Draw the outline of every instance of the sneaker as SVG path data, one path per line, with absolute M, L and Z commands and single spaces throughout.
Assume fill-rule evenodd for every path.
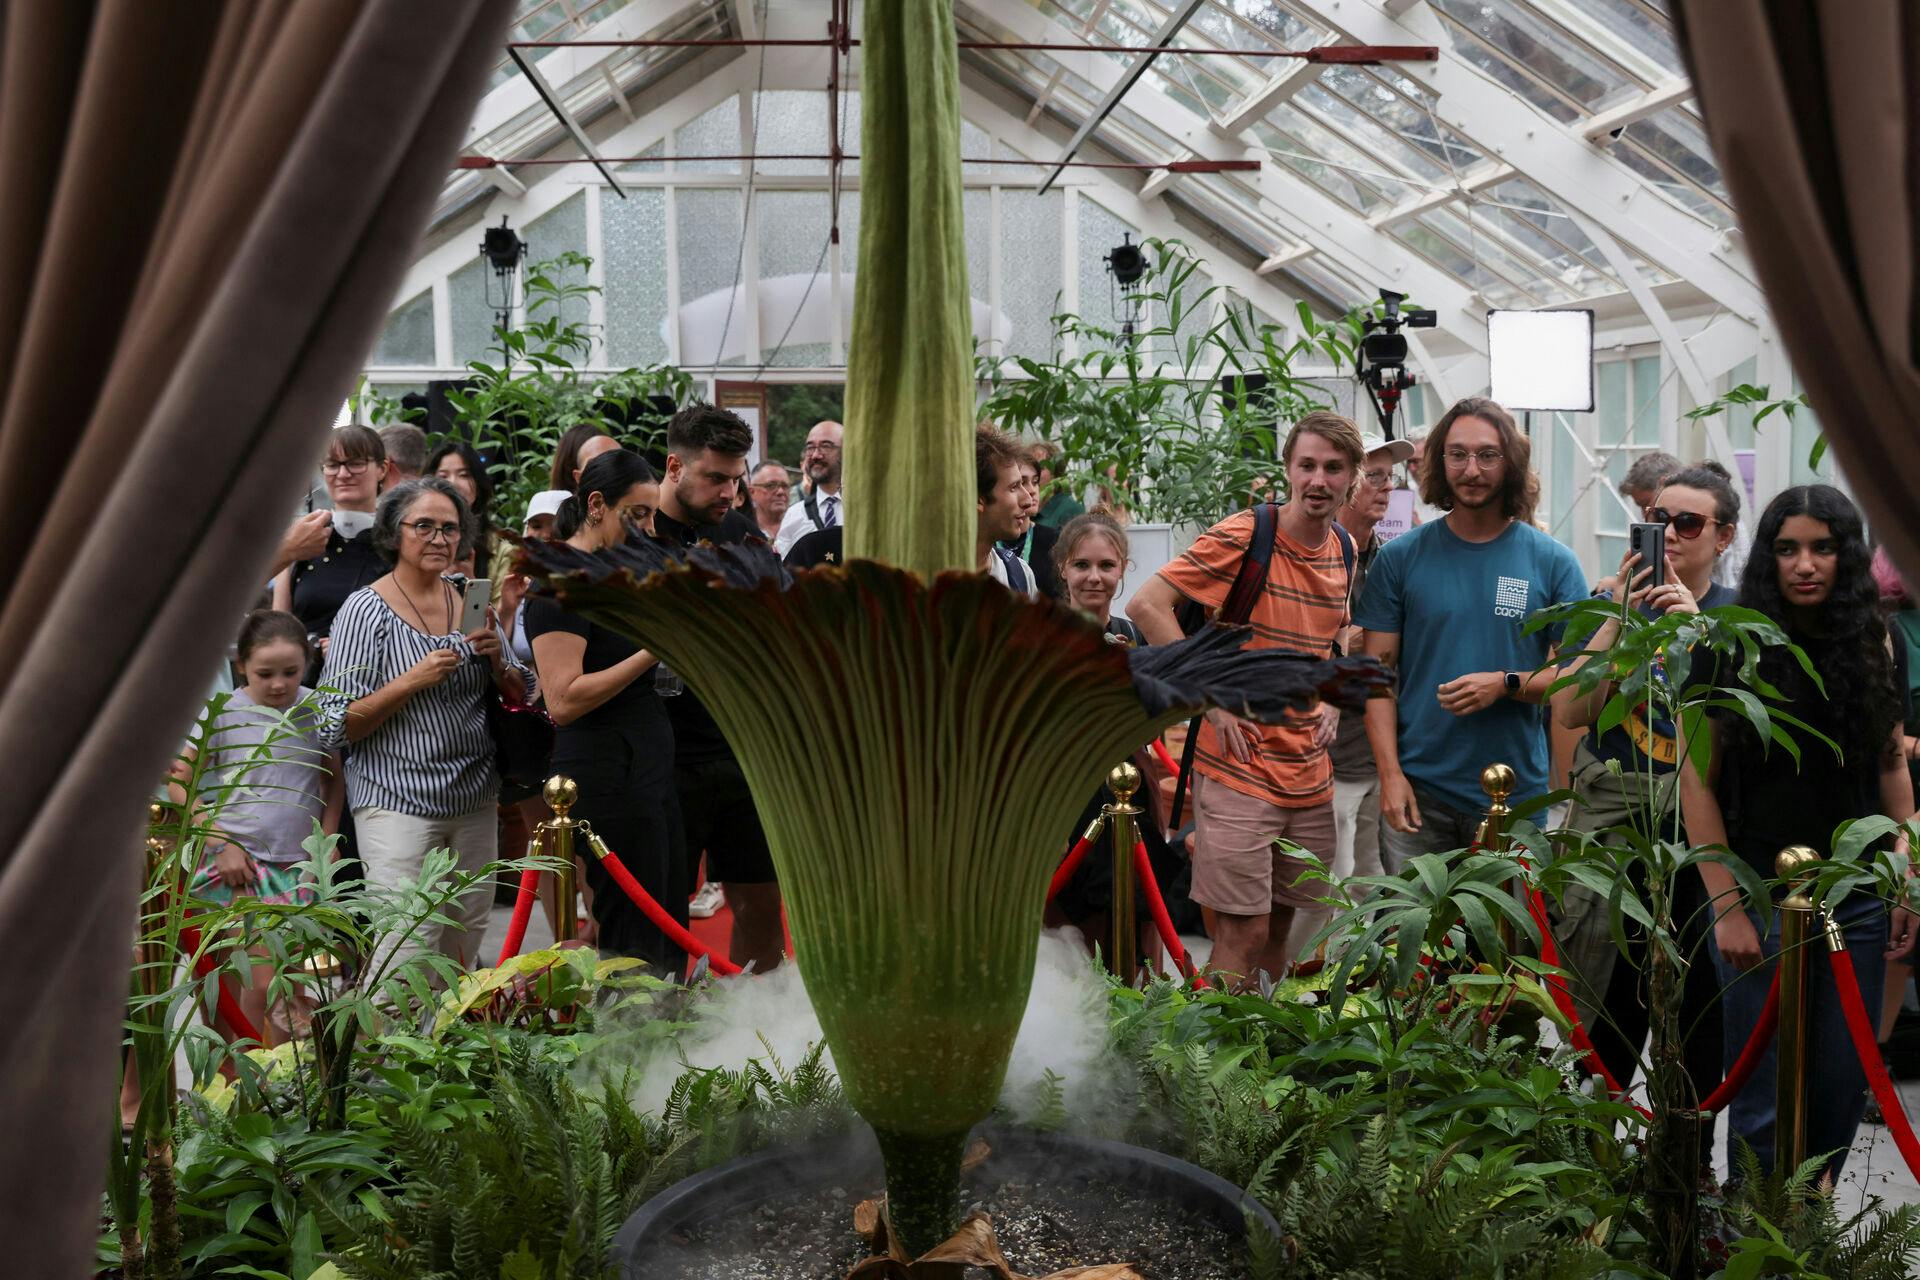
M 725 902 L 722 886 L 718 882 L 706 881 L 692 897 L 689 904 L 689 914 L 691 918 L 700 919 L 710 918 L 718 912 Z

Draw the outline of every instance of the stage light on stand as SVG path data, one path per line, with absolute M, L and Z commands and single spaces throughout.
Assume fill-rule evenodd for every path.
M 1104 257 L 1109 278 L 1112 309 L 1119 326 L 1122 345 L 1132 345 L 1137 339 L 1140 320 L 1144 317 L 1146 300 L 1140 290 L 1140 284 L 1150 265 L 1143 248 L 1132 244 L 1129 234 L 1123 234 L 1123 243 L 1108 252 Z
M 1399 402 L 1406 389 L 1416 384 L 1417 376 L 1406 366 L 1411 345 L 1402 328 L 1435 328 L 1438 318 L 1433 310 L 1412 309 L 1401 311 L 1406 295 L 1384 288 L 1380 292 L 1381 306 L 1379 315 L 1369 314 L 1363 323 L 1363 331 L 1356 362 L 1355 376 L 1365 389 L 1375 409 L 1385 439 L 1396 439 L 1394 422 Z
M 499 227 L 486 227 L 479 249 L 480 256 L 487 261 L 492 271 L 494 283 L 485 286 L 486 305 L 495 312 L 497 325 L 503 331 L 512 328 L 512 318 L 519 305 L 518 277 L 529 247 L 509 225 L 507 216 L 503 215 Z

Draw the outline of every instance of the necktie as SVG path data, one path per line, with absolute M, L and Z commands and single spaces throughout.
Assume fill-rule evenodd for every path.
M 826 495 L 822 504 L 822 516 L 824 523 L 827 527 L 834 527 L 839 523 L 838 516 L 838 500 L 837 495 Z

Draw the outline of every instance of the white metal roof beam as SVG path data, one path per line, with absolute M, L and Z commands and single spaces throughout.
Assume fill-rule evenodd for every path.
M 1215 130 L 1225 137 L 1237 137 L 1255 122 L 1264 118 L 1275 107 L 1289 100 L 1300 91 L 1317 80 L 1323 68 L 1319 63 L 1301 59 L 1270 77 L 1263 87 L 1231 113 L 1215 121 Z
M 1517 175 L 1513 167 L 1502 162 L 1478 166 L 1462 176 L 1457 186 L 1430 192 L 1373 215 L 1367 219 L 1370 225 L 1381 228 L 1452 203 L 1464 194 L 1475 193 L 1501 183 Z
M 1603 146 L 1626 127 L 1668 108 L 1690 100 L 1695 95 L 1690 80 L 1680 79 L 1669 81 L 1591 117 L 1581 127 L 1582 136 L 1590 143 Z
M 1568 209 L 1579 209 L 1637 252 L 1691 283 L 1728 310 L 1750 322 L 1764 313 L 1764 298 L 1745 261 L 1738 260 L 1716 231 L 1648 187 L 1642 178 L 1456 55 L 1439 18 L 1423 5 L 1395 19 L 1380 0 L 1289 0 L 1303 14 L 1359 44 L 1436 44 L 1441 51 L 1437 62 L 1401 65 L 1397 72 L 1437 94 L 1434 117 L 1486 152 L 1503 160 Z

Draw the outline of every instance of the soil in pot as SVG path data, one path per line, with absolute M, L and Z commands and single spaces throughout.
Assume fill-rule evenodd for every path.
M 1042 1276 L 1070 1267 L 1130 1261 L 1147 1280 L 1243 1280 L 1249 1274 L 1242 1230 L 1230 1230 L 1214 1217 L 1137 1187 L 1121 1185 L 1091 1171 L 1036 1170 L 1028 1163 L 990 1159 L 967 1174 L 963 1213 L 979 1210 L 990 1216 L 1007 1261 L 1022 1275 Z M 800 1188 L 752 1208 L 691 1223 L 674 1234 L 674 1260 L 658 1280 L 841 1280 L 868 1252 L 853 1228 L 854 1206 L 881 1193 L 877 1179 L 870 1184 Z M 986 1269 L 968 1269 L 968 1280 L 990 1276 Z

